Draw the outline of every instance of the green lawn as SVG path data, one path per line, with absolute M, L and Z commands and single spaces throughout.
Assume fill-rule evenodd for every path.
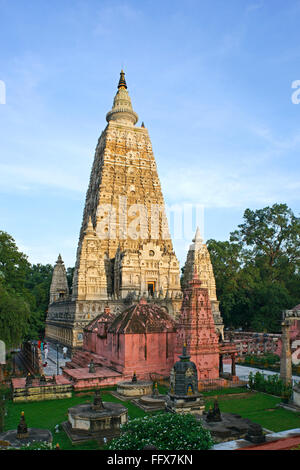
M 245 393 L 249 393 L 249 389 L 248 389 L 245 387 L 231 387 L 233 388 L 228 387 L 230 388 L 225 388 L 218 390 L 213 390 L 201 392 L 204 396 L 205 397 L 214 396 L 227 395 L 231 395 Z
M 63 430 L 58 433 L 54 433 L 55 425 L 67 420 L 67 412 L 70 407 L 83 403 L 91 402 L 93 398 L 93 391 L 88 392 L 74 393 L 71 399 L 65 399 L 49 401 L 17 404 L 9 401 L 7 406 L 8 414 L 5 420 L 5 430 L 16 428 L 19 422 L 21 411 L 24 411 L 28 427 L 47 428 L 52 432 L 54 444 L 59 443 L 61 449 L 67 450 L 72 449 L 84 450 L 85 449 L 99 449 L 98 445 L 96 441 L 90 441 L 85 444 L 73 446 Z M 300 427 L 300 413 L 296 413 L 275 407 L 280 402 L 280 398 L 257 392 L 251 392 L 242 396 L 228 396 L 228 389 L 224 389 L 224 393 L 221 391 L 207 393 L 218 395 L 218 400 L 221 412 L 230 412 L 239 414 L 244 417 L 250 419 L 268 429 L 276 432 L 293 428 Z M 129 401 L 121 401 L 111 394 L 109 389 L 102 390 L 102 397 L 104 401 L 119 402 L 124 404 L 128 409 L 128 413 L 130 418 L 145 416 L 147 414 Z M 205 398 L 206 405 L 206 409 L 213 404 L 213 400 L 208 394 Z M 166 387 L 159 388 L 161 393 L 166 392 Z M 241 390 L 235 389 L 237 393 L 241 393 Z
M 82 392 L 80 393 L 74 393 L 72 398 L 39 402 L 25 403 L 14 403 L 9 400 L 7 408 L 8 414 L 5 419 L 5 430 L 16 428 L 19 422 L 21 412 L 24 411 L 28 427 L 44 428 L 49 429 L 53 435 L 53 444 L 59 443 L 61 449 L 67 450 L 72 449 L 84 450 L 85 449 L 100 449 L 96 441 L 90 441 L 84 444 L 74 446 L 62 429 L 59 433 L 55 433 L 55 426 L 67 420 L 67 413 L 69 408 L 78 404 L 87 403 L 93 401 L 93 392 Z M 130 418 L 143 417 L 146 413 L 128 401 L 121 401 L 109 393 L 109 390 L 103 390 L 102 395 L 103 401 L 118 402 L 124 404 L 128 409 L 128 414 Z
M 229 412 L 238 414 L 260 424 L 265 428 L 275 432 L 296 428 L 300 427 L 300 413 L 295 413 L 275 406 L 281 402 L 280 398 L 258 392 L 253 392 L 246 396 L 237 398 L 222 396 L 218 398 L 219 405 L 221 412 Z M 213 400 L 206 400 L 206 410 L 213 404 Z

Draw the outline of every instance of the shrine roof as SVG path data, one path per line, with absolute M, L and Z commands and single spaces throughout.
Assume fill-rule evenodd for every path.
M 169 315 L 166 309 L 157 304 L 151 303 L 147 303 L 141 300 L 139 303 L 131 306 L 115 317 L 114 321 L 111 324 L 108 329 L 108 333 L 122 333 L 126 334 L 133 333 L 139 334 L 140 333 L 148 333 L 172 331 L 176 331 L 176 323 Z
M 86 331 L 94 331 L 95 328 L 101 323 L 110 323 L 115 317 L 115 315 L 111 313 L 107 313 L 103 312 L 93 319 L 84 329 Z

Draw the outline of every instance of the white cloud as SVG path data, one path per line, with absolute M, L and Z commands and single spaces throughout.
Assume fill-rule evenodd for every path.
M 84 193 L 86 190 L 86 185 L 80 176 L 80 174 L 59 170 L 61 169 L 47 168 L 43 167 L 43 169 L 34 167 L 27 167 L 16 165 L 0 164 L 0 187 L 2 191 L 13 190 L 27 191 L 39 187 L 54 187 Z
M 248 168 L 239 167 L 234 170 L 230 167 L 222 167 L 219 165 L 214 168 L 209 168 L 202 169 L 197 166 L 187 168 L 183 167 L 169 170 L 167 175 L 163 175 L 162 180 L 162 187 L 166 199 L 170 201 L 184 201 L 196 204 L 202 204 L 206 207 L 214 208 L 244 208 L 248 206 L 258 206 L 271 204 L 280 201 L 286 202 L 295 198 L 295 191 L 300 189 L 300 182 L 296 175 L 287 175 L 271 170 L 267 173 L 265 171 L 259 172 L 248 171 Z

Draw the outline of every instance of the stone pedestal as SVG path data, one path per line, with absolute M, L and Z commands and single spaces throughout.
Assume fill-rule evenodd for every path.
M 188 414 L 186 413 L 193 414 L 202 415 L 205 409 L 204 400 L 201 394 L 187 395 L 183 396 L 181 395 L 177 395 L 169 393 L 166 399 L 166 411 L 168 411 L 183 414 Z
M 103 438 L 110 439 L 120 435 L 120 426 L 128 422 L 128 411 L 126 407 L 118 403 L 103 402 L 103 407 L 95 410 L 92 404 L 84 404 L 73 407 L 68 410 L 68 421 L 62 424 L 63 428 L 72 442 L 73 444 L 85 442 L 88 440 L 96 440 L 101 442 L 104 442 Z
M 153 395 L 148 395 L 142 396 L 133 400 L 133 403 L 140 408 L 145 412 L 152 411 L 164 410 L 166 406 L 166 402 L 167 396 L 162 394 L 155 395 L 151 394 Z
M 140 397 L 144 395 L 148 395 L 152 393 L 152 389 L 153 385 L 152 381 L 143 381 L 137 380 L 136 382 L 130 381 L 124 381 L 117 383 L 117 393 L 120 397 L 129 398 L 133 398 Z
M 0 450 L 2 446 L 3 447 L 7 448 L 9 447 L 18 448 L 24 445 L 31 444 L 35 442 L 48 443 L 50 444 L 52 441 L 52 435 L 50 431 L 45 429 L 32 428 L 28 428 L 26 434 L 22 435 L 16 430 L 10 430 L 0 434 Z
M 198 418 L 201 422 L 202 426 L 209 431 L 216 442 L 223 442 L 230 441 L 234 439 L 241 439 L 243 438 L 248 440 L 257 438 L 264 439 L 261 426 L 254 423 L 248 419 L 244 418 L 237 414 L 227 413 L 221 413 L 221 421 L 213 421 L 211 422 L 207 421 L 207 417 L 208 413 L 206 411 L 202 416 Z

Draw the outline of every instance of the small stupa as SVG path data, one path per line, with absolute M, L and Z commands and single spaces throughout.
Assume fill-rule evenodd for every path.
M 46 429 L 28 428 L 25 417 L 24 411 L 21 411 L 20 421 L 16 429 L 7 431 L 0 434 L 0 447 L 10 448 L 19 448 L 25 445 L 29 445 L 34 442 L 41 442 L 52 443 L 52 435 L 50 431 Z
M 117 396 L 127 398 L 134 398 L 139 397 L 145 395 L 151 394 L 153 385 L 151 381 L 142 380 L 138 380 L 135 370 L 134 372 L 131 381 L 122 381 L 117 383 L 117 392 L 114 394 Z
M 159 393 L 158 385 L 156 381 L 152 390 L 152 393 L 148 395 L 144 395 L 132 401 L 136 404 L 136 405 L 145 411 L 149 411 L 164 410 L 165 408 L 166 395 L 162 394 Z
M 63 423 L 62 426 L 72 443 L 80 443 L 89 440 L 95 440 L 104 442 L 108 439 L 118 436 L 120 433 L 120 426 L 128 422 L 128 409 L 119 403 L 107 402 L 103 402 L 99 389 L 97 389 L 92 403 L 78 405 L 68 409 L 68 421 Z
M 213 438 L 216 442 L 222 442 L 237 439 L 245 439 L 255 443 L 265 442 L 265 436 L 261 425 L 257 424 L 246 418 L 234 413 L 221 413 L 218 401 L 219 400 L 215 399 L 213 405 L 209 407 L 208 411 L 204 412 L 202 416 L 196 417 L 201 423 L 204 429 L 207 429 L 211 434 Z
M 221 413 L 217 399 L 215 399 L 214 402 L 214 406 L 209 408 L 209 410 L 206 416 L 206 421 L 209 422 L 218 422 L 222 421 Z
M 166 410 L 169 411 L 183 414 L 188 413 L 202 415 L 205 408 L 203 396 L 198 391 L 198 378 L 197 369 L 195 363 L 190 360 L 190 356 L 187 352 L 186 348 L 186 344 L 184 344 L 182 353 L 179 357 L 180 360 L 175 363 L 170 374 L 170 387 L 166 401 Z

